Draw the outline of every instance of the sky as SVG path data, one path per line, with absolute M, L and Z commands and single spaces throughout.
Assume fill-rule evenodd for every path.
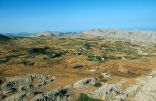
M 1 33 L 5 33 L 30 32 L 53 31 L 81 31 L 95 28 L 110 29 L 121 29 L 128 30 L 126 29 L 137 30 L 156 30 L 156 0 L 0 0 L 0 31 Z

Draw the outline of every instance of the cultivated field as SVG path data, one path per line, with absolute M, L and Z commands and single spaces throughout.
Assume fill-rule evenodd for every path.
M 79 80 L 87 77 L 91 77 L 95 78 L 100 82 L 111 84 L 112 83 L 117 83 L 120 81 L 125 81 L 123 88 L 126 89 L 130 85 L 136 83 L 136 78 L 144 77 L 148 74 L 154 69 L 156 69 L 156 48 L 154 45 L 146 46 L 142 46 L 138 44 L 132 44 L 129 42 L 107 40 L 99 38 L 69 37 L 68 38 L 64 37 L 57 37 L 51 36 L 53 37 L 27 37 L 23 38 L 17 37 L 12 38 L 7 42 L 1 42 L 0 47 L 0 85 L 4 84 L 6 77 L 21 76 L 32 74 L 38 74 L 43 75 L 54 76 L 55 80 L 51 83 L 43 87 L 40 87 L 37 91 L 45 92 L 60 87 L 64 87 L 65 85 L 72 84 Z M 73 88 L 72 91 L 72 96 L 74 96 L 73 100 L 77 100 L 82 92 Z M 101 73 L 110 73 L 112 78 L 106 79 L 101 78 Z M 96 89 L 96 84 L 94 89 Z

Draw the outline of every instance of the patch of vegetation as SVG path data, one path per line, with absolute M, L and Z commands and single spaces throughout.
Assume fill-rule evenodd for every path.
M 128 75 L 131 77 L 135 77 L 139 76 L 139 75 L 130 71 L 128 71 Z
M 106 56 L 99 56 L 89 55 L 88 58 L 89 61 L 98 61 L 102 62 L 103 61 L 107 61 L 108 59 L 108 57 Z
M 97 82 L 93 85 L 96 87 L 101 87 L 102 83 L 101 85 L 101 82 Z
M 8 52 L 15 53 L 13 52 L 18 52 L 18 50 L 12 50 Z
M 33 55 L 46 54 L 47 53 L 47 49 L 49 48 L 45 47 L 43 48 L 32 48 L 28 50 L 28 53 Z
M 142 57 L 141 55 L 128 55 L 130 56 L 125 56 L 126 59 L 138 59 Z
M 69 44 L 65 44 L 68 45 L 82 45 L 83 43 L 83 41 L 77 40 L 69 40 L 71 41 L 67 43 Z
M 102 100 L 97 99 L 89 97 L 87 94 L 84 94 L 82 93 L 77 101 L 102 101 Z
M 62 56 L 64 53 L 65 52 L 62 52 L 54 50 L 49 50 L 49 48 L 47 47 L 43 47 L 45 48 L 32 48 L 28 50 L 28 53 L 32 55 L 38 55 L 43 54 L 41 55 L 46 55 L 50 58 L 53 58 Z
M 108 52 L 112 52 L 117 51 L 117 49 L 113 47 L 111 47 L 105 44 L 104 44 L 100 46 L 100 50 L 104 50 Z
M 135 47 L 135 45 L 133 45 L 128 42 L 125 42 L 117 41 L 113 43 L 105 43 L 100 46 L 100 50 L 104 50 L 108 52 L 123 52 L 129 54 L 137 54 L 137 49 L 133 47 Z
M 94 45 L 89 44 L 91 43 L 85 42 L 84 44 L 84 48 L 88 49 L 92 49 L 92 46 Z
M 97 81 L 102 82 L 107 82 L 107 78 L 106 80 L 101 74 L 98 78 L 100 79 Z
M 103 83 L 107 82 L 107 78 L 106 80 L 101 74 L 97 79 L 98 81 L 93 85 L 96 87 L 101 87 L 102 85 L 102 81 Z
M 111 60 L 115 59 L 113 60 L 118 59 L 122 59 L 122 57 L 116 56 L 108 56 L 108 59 L 113 59 Z
M 88 58 L 89 61 L 97 61 L 104 62 L 109 60 L 110 58 L 110 60 L 117 59 L 121 59 L 123 57 L 112 56 L 108 56 L 104 55 L 100 56 L 89 55 Z

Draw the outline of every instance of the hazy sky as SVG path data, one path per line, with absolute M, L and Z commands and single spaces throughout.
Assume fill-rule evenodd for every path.
M 116 29 L 156 29 L 156 0 L 0 0 L 0 32 L 28 32 L 51 31 L 80 31 L 92 28 Z

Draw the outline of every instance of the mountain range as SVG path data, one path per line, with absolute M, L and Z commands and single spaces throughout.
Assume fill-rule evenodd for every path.
M 109 39 L 122 40 L 134 42 L 143 42 L 152 43 L 156 43 L 156 31 L 146 30 L 111 30 L 95 29 L 91 29 L 86 31 L 80 32 L 57 32 L 51 31 L 35 33 L 29 33 L 25 32 L 19 33 L 1 33 L 4 35 L 12 37 L 12 36 L 29 37 L 40 37 L 38 36 L 42 37 L 51 36 L 55 37 L 53 36 L 64 37 L 74 37 L 72 36 L 81 37 L 95 37 Z

